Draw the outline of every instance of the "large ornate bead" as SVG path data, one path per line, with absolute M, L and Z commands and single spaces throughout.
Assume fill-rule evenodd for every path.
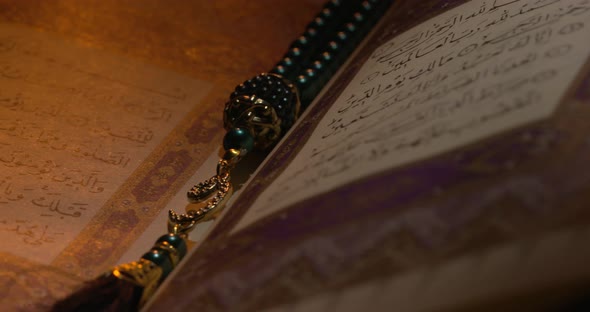
M 224 112 L 224 128 L 229 131 L 236 128 L 245 129 L 254 139 L 254 147 L 261 150 L 271 148 L 294 123 L 299 115 L 300 103 L 299 96 L 295 86 L 277 74 L 267 74 L 263 73 L 237 86 L 226 105 Z

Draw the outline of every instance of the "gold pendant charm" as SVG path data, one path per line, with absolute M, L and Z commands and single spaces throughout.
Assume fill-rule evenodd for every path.
M 216 175 L 203 182 L 196 185 L 186 194 L 189 200 L 194 203 L 204 202 L 204 205 L 197 209 L 190 208 L 186 214 L 179 214 L 171 210 L 169 211 L 168 226 L 168 231 L 175 234 L 186 235 L 192 230 L 197 223 L 207 221 L 215 218 L 221 211 L 232 193 L 233 189 L 231 183 L 230 171 L 241 158 L 241 152 L 234 149 L 229 149 L 224 155 L 217 165 L 217 171 Z

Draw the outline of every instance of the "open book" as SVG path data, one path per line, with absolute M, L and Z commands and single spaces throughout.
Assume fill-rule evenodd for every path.
M 590 276 L 589 215 L 590 174 L 584 169 L 588 160 L 589 106 L 590 2 L 585 0 L 405 1 L 394 3 L 386 16 L 239 192 L 205 236 L 161 288 L 155 299 L 146 306 L 147 311 L 233 310 L 349 311 L 502 310 L 513 307 L 554 309 L 586 289 Z M 65 55 L 58 45 L 39 36 L 32 45 L 28 31 L 5 27 L 3 53 L 23 55 L 37 62 L 26 69 L 2 66 L 2 81 L 25 81 L 28 89 L 10 95 L 1 107 L 11 114 L 33 114 L 38 122 L 28 125 L 9 115 L 2 124 L 2 132 L 29 140 L 30 146 L 15 148 L 0 141 L 2 165 L 17 171 L 3 180 L 2 204 L 29 202 L 37 208 L 2 215 L 8 243 L 2 245 L 3 262 L 13 291 L 69 289 L 81 277 L 91 277 L 109 261 L 137 259 L 163 231 L 165 207 L 182 208 L 183 186 L 209 176 L 220 136 L 213 117 L 195 124 L 197 116 L 219 115 L 217 107 L 193 108 L 185 103 L 201 98 L 211 85 L 114 58 L 93 68 L 92 58 L 63 61 L 48 54 Z M 58 97 L 62 91 L 89 104 L 77 112 L 72 102 L 33 110 L 21 95 Z M 87 121 L 90 136 L 64 141 L 54 131 L 70 131 Z M 88 118 L 88 112 L 100 111 L 101 101 L 124 104 L 104 117 Z M 59 152 L 65 158 L 42 162 L 30 155 L 42 148 Z M 51 65 L 69 69 L 66 89 L 52 73 Z M 51 179 L 54 184 L 27 186 L 21 176 Z M 89 162 L 87 167 L 67 167 L 70 156 Z M 96 78 L 108 81 L 104 90 L 95 88 Z M 63 119 L 63 123 L 39 126 L 43 120 Z M 87 213 L 93 201 L 107 208 Z M 29 281 L 10 276 L 26 270 Z M 175 141 L 180 128 L 192 134 Z M 116 122 L 124 113 L 129 122 L 122 127 Z M 195 146 L 214 153 L 208 160 Z M 147 120 L 160 130 L 140 126 Z M 75 199 L 83 191 L 88 203 Z M 195 173 L 195 163 L 206 166 Z M 91 139 L 103 140 L 98 148 Z M 79 192 L 64 195 L 61 189 Z
M 394 311 L 512 309 L 562 307 L 556 297 L 573 294 L 588 283 L 588 227 L 589 177 L 585 164 L 588 159 L 589 107 L 590 1 L 478 0 L 470 1 L 399 1 L 349 62 L 260 167 L 202 244 L 167 282 L 148 311 L 189 309 L 257 311 L 277 306 L 277 311 Z

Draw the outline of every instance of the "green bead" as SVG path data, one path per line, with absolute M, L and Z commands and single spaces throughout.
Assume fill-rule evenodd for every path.
M 313 63 L 313 67 L 317 70 L 318 70 L 322 69 L 323 65 L 321 61 L 316 61 Z
M 156 242 L 156 244 L 165 242 L 172 246 L 177 251 L 179 258 L 180 259 L 181 259 L 186 255 L 187 251 L 187 247 L 186 243 L 184 239 L 178 235 L 171 233 L 170 234 L 164 235 L 159 238 Z
M 300 56 L 302 52 L 300 51 L 302 50 L 297 47 L 295 47 L 291 49 L 291 51 L 292 55 L 296 56 Z
M 276 67 L 274 71 L 279 74 L 283 75 L 286 71 L 284 66 L 280 65 L 276 66 Z
M 161 268 L 162 268 L 162 275 L 161 280 L 165 279 L 172 271 L 173 267 L 171 259 L 168 251 L 162 249 L 156 248 L 152 248 L 149 252 L 144 254 L 142 257 L 144 259 L 152 262 Z
M 354 32 L 356 30 L 356 26 L 352 23 L 347 23 L 345 26 L 348 31 L 350 32 Z
M 354 16 L 354 19 L 358 22 L 360 22 L 364 20 L 364 16 L 359 12 L 355 12 L 353 16 Z
M 320 17 L 316 17 L 314 20 L 315 25 L 320 26 L 324 26 L 325 24 L 325 23 L 324 19 Z
M 305 45 L 308 44 L 308 39 L 303 35 L 301 36 L 297 39 L 297 42 L 301 44 L 301 45 Z
M 238 128 L 234 128 L 229 130 L 224 137 L 223 142 L 224 149 L 229 150 L 229 149 L 246 150 L 246 152 L 252 151 L 254 147 L 254 139 L 250 133 L 246 129 Z
M 303 85 L 307 83 L 307 78 L 303 75 L 299 75 L 297 78 L 296 82 L 300 85 Z

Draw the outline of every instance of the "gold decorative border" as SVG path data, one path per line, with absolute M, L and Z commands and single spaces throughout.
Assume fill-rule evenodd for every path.
M 188 115 L 142 163 L 139 167 L 111 197 L 76 238 L 59 254 L 51 264 L 75 275 L 91 278 L 113 266 L 117 261 L 151 223 L 172 197 L 179 192 L 181 188 L 214 150 L 218 148 L 223 133 L 219 119 L 219 95 L 224 93 L 214 88 L 203 100 L 201 105 L 195 107 Z M 162 223 L 162 233 L 166 233 L 166 225 Z

